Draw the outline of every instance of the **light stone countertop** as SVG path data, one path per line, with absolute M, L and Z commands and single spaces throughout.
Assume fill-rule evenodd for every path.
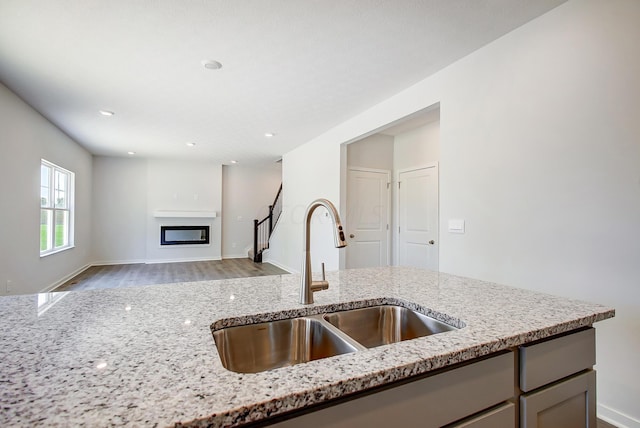
M 299 275 L 290 275 L 145 286 L 118 289 L 32 295 L 0 298 L 0 426 L 108 426 L 129 424 L 133 426 L 230 426 L 239 425 L 464 361 L 614 317 L 613 308 L 455 276 L 411 268 L 389 267 L 327 273 L 330 289 L 316 293 L 314 306 L 299 305 Z M 409 301 L 440 319 L 465 326 L 459 330 L 255 374 L 240 374 L 223 369 L 212 336 L 211 327 L 249 321 L 261 321 L 278 317 L 279 310 L 291 315 L 318 313 L 349 306 L 348 301 Z M 38 306 L 38 299 L 55 298 L 54 304 Z

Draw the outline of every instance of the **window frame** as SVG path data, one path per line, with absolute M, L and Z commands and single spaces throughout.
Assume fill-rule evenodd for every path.
M 40 228 L 39 239 L 40 257 L 43 257 L 64 251 L 74 247 L 74 205 L 75 173 L 44 159 L 41 159 L 40 168 L 40 220 L 39 224 Z M 59 215 L 66 216 L 66 232 L 62 237 L 64 244 L 56 247 L 56 220 Z M 46 248 L 43 250 L 42 228 L 43 224 L 43 216 L 46 211 L 47 219 L 47 241 Z M 64 206 L 60 206 L 56 201 L 56 195 L 64 191 Z M 47 182 L 48 186 L 43 186 L 43 167 L 49 168 Z M 65 177 L 66 181 L 66 188 L 62 188 L 58 180 L 60 176 Z M 43 190 L 46 190 L 47 196 L 47 203 L 43 205 Z

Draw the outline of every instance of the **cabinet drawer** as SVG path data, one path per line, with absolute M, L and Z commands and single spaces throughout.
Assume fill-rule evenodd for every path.
M 275 423 L 273 427 L 284 428 L 312 427 L 341 428 L 390 426 L 397 427 L 409 427 L 432 428 L 441 427 L 499 404 L 514 396 L 514 355 L 512 351 L 503 354 L 414 381 L 359 397 L 312 412 L 300 415 L 290 414 L 294 418 Z
M 520 347 L 519 365 L 520 385 L 521 390 L 525 392 L 531 391 L 544 385 L 574 374 L 585 369 L 592 368 L 595 363 L 595 328 L 590 328 L 579 332 Z
M 592 370 L 551 385 L 520 397 L 520 422 L 522 428 L 552 428 L 556 427 L 573 428 L 596 427 L 596 372 Z
M 505 403 L 505 404 L 493 409 L 487 411 L 468 419 L 453 424 L 446 427 L 447 428 L 494 428 L 498 427 L 503 428 L 515 428 L 516 424 L 515 413 L 515 405 L 512 403 Z

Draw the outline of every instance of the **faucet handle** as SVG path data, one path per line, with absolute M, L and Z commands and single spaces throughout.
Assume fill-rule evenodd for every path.
M 326 280 L 325 273 L 325 263 L 323 263 L 325 262 L 321 263 L 322 273 L 322 281 L 325 281 Z

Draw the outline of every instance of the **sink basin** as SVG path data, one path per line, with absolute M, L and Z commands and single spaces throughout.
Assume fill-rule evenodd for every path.
M 254 373 L 363 350 L 379 346 L 453 330 L 457 328 L 402 306 L 383 304 L 364 308 L 324 314 L 302 316 L 295 318 L 245 325 L 227 327 L 216 330 L 212 327 L 214 340 L 223 366 L 229 370 L 241 373 Z
M 383 305 L 351 310 L 323 315 L 324 319 L 364 346 L 369 348 L 435 334 L 457 329 L 456 328 L 424 315 L 403 307 L 391 305 Z
M 249 325 L 230 327 L 212 332 L 223 366 L 229 370 L 242 373 L 253 373 L 352 352 L 359 349 L 341 338 L 320 320 L 304 317 Z

